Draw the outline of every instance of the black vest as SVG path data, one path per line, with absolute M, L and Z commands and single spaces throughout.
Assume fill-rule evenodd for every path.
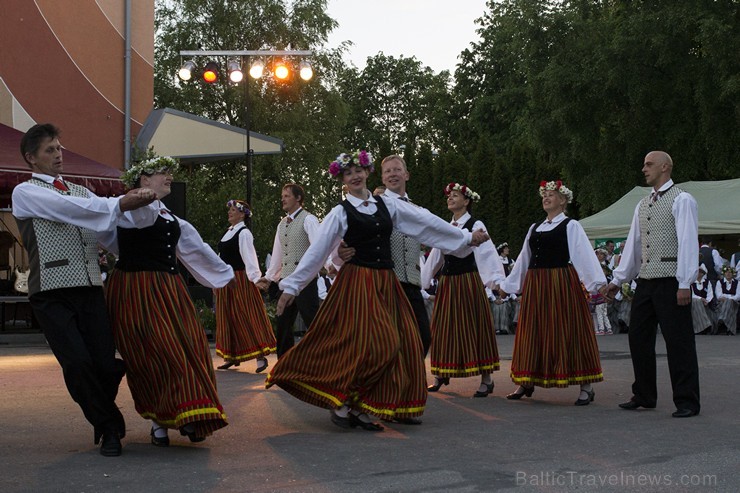
M 453 255 L 444 255 L 444 264 L 440 271 L 440 275 L 459 275 L 478 271 L 474 254 L 472 251 L 469 255 L 463 258 L 457 257 Z M 464 224 L 462 228 L 472 232 L 476 219 L 471 216 L 469 220 Z
M 705 278 L 702 282 L 702 289 L 697 288 L 696 283 L 691 283 L 691 287 L 693 294 L 702 298 L 706 299 L 708 295 L 708 291 L 709 283 L 708 279 Z
M 391 257 L 390 236 L 393 229 L 393 224 L 387 208 L 381 197 L 375 196 L 377 203 L 377 209 L 375 213 L 370 215 L 360 213 L 346 200 L 341 203 L 347 215 L 348 223 L 348 229 L 343 239 L 348 246 L 355 248 L 355 255 L 348 263 L 375 269 L 392 269 L 394 264 Z
M 570 218 L 566 218 L 556 227 L 552 231 L 538 232 L 536 230 L 542 222 L 536 224 L 532 229 L 532 233 L 529 240 L 529 244 L 531 255 L 529 269 L 546 268 L 557 268 L 566 267 L 569 263 L 570 259 L 567 234 L 567 225 L 570 221 Z
M 701 258 L 700 263 L 704 263 L 707 268 L 707 278 L 711 281 L 716 281 L 720 279 L 720 276 L 717 274 L 713 257 L 713 248 L 708 246 L 700 247 L 700 256 Z
M 218 251 L 221 259 L 232 267 L 234 271 L 244 271 L 246 268 L 241 255 L 239 245 L 239 236 L 248 228 L 244 227 L 239 230 L 232 238 L 224 242 L 222 240 L 218 245 Z
M 114 268 L 130 272 L 153 271 L 168 272 L 174 274 L 178 273 L 177 267 L 176 248 L 180 235 L 180 228 L 177 220 L 168 221 L 160 215 L 152 226 L 141 229 L 135 229 L 117 228 L 120 257 Z
M 737 292 L 738 282 L 735 278 L 732 281 L 729 289 L 727 289 L 726 284 L 726 280 L 722 278 L 721 285 L 721 286 L 723 294 L 728 295 L 734 296 Z

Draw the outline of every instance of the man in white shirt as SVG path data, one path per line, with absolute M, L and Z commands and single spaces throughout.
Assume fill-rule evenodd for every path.
M 696 416 L 700 410 L 699 377 L 691 310 L 691 285 L 697 276 L 698 264 L 698 211 L 695 199 L 689 194 L 675 186 L 671 178 L 673 163 L 669 155 L 661 150 L 646 154 L 642 170 L 648 185 L 653 187 L 652 193 L 640 201 L 635 210 L 630 230 L 619 266 L 614 270 L 612 283 L 602 289 L 602 293 L 611 301 L 622 284 L 637 277 L 637 287 L 632 304 L 629 328 L 629 341 L 635 379 L 632 388 L 633 396 L 630 401 L 620 404 L 622 409 L 655 408 L 657 400 L 655 341 L 658 323 L 664 337 L 676 411 L 672 415 L 677 418 Z
M 305 193 L 301 186 L 292 183 L 284 185 L 281 195 L 282 208 L 288 214 L 280 222 L 277 228 L 270 264 L 264 277 L 257 282 L 257 286 L 264 291 L 270 289 L 272 297 L 276 299 L 281 296 L 277 284 L 292 273 L 311 244 L 315 242 L 319 223 L 317 218 L 303 209 Z M 306 327 L 310 327 L 319 307 L 317 280 L 315 277 L 300 293 L 293 304 L 277 317 L 277 354 L 279 358 L 294 345 L 294 337 L 293 326 L 299 313 Z
M 102 441 L 100 453 L 105 456 L 121 455 L 121 439 L 125 434 L 124 419 L 115 403 L 118 387 L 124 374 L 123 362 L 115 358 L 115 347 L 106 309 L 98 260 L 98 234 L 114 230 L 123 212 L 139 208 L 152 202 L 157 197 L 153 191 L 146 189 L 134 190 L 119 198 L 100 198 L 81 186 L 66 181 L 62 178 L 63 160 L 58 128 L 50 124 L 39 124 L 30 128 L 21 140 L 21 153 L 33 172 L 31 179 L 18 185 L 12 193 L 13 212 L 30 258 L 29 302 L 49 345 L 63 370 L 65 383 L 71 396 L 81 408 L 86 418 L 94 427 L 94 443 Z M 157 212 L 141 211 L 142 225 L 153 225 Z

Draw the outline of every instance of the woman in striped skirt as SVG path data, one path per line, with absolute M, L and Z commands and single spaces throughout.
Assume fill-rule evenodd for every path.
M 580 394 L 574 405 L 580 406 L 591 404 L 595 395 L 591 384 L 603 380 L 593 322 L 583 285 L 589 293 L 596 293 L 599 287 L 606 284 L 606 278 L 581 224 L 565 216 L 565 208 L 572 200 L 572 192 L 559 181 L 542 182 L 539 189 L 547 219 L 531 226 L 511 275 L 501 285 L 501 291 L 521 293 L 521 310 L 515 339 L 511 369 L 511 379 L 520 386 L 506 398 L 517 400 L 524 396 L 531 397 L 535 386 L 546 388 L 580 385 Z
M 177 429 L 192 442 L 201 442 L 214 431 L 227 425 L 226 417 L 217 394 L 215 375 L 207 338 L 187 289 L 175 263 L 180 260 L 199 282 L 213 288 L 223 287 L 234 277 L 232 268 L 219 258 L 189 223 L 175 216 L 157 200 L 150 207 L 160 208 L 159 216 L 152 227 L 137 229 L 124 216 L 117 231 L 117 243 L 114 238 L 108 245 L 121 255 L 107 283 L 107 299 L 110 317 L 116 343 L 126 365 L 126 377 L 138 413 L 144 418 L 152 420 L 151 441 L 156 446 L 169 446 L 168 429 Z M 169 194 L 172 180 L 171 170 L 177 164 L 172 158 L 151 158 L 133 167 L 121 177 L 130 188 L 142 186 L 153 189 L 160 199 Z
M 433 249 L 422 269 L 422 285 L 427 288 L 431 280 L 439 271 L 437 294 L 431 321 L 432 342 L 430 347 L 431 371 L 435 378 L 434 384 L 428 387 L 428 391 L 438 391 L 442 385 L 447 385 L 450 378 L 462 378 L 480 375 L 481 382 L 473 397 L 487 397 L 495 387 L 490 373 L 499 370 L 500 362 L 497 347 L 492 311 L 485 291 L 486 287 L 494 289 L 505 279 L 504 267 L 493 243 L 489 240 L 475 248 L 444 255 L 439 249 Z M 485 230 L 485 225 L 471 216 L 473 202 L 479 200 L 479 196 L 465 185 L 450 183 L 445 189 L 448 208 L 453 214 L 451 225 L 462 230 Z
M 329 254 L 337 248 L 341 240 L 355 249 L 355 256 L 342 267 L 305 337 L 279 359 L 267 378 L 266 387 L 277 385 L 305 402 L 331 410 L 331 421 L 339 427 L 379 431 L 384 428 L 367 416 L 371 414 L 386 420 L 406 420 L 423 415 L 426 399 L 425 370 L 422 346 L 412 309 L 392 268 L 390 237 L 393 227 L 421 242 L 455 251 L 472 242 L 479 243 L 488 238 L 484 232 L 464 233 L 424 209 L 400 200 L 387 200 L 371 195 L 366 186 L 366 180 L 373 168 L 372 158 L 364 151 L 352 155 L 341 154 L 328 170 L 347 187 L 347 199 L 332 209 L 321 224 L 317 242 L 313 242 L 294 272 L 279 284 L 283 293 L 278 302 L 278 314 L 295 299 L 296 294 L 316 276 Z
M 226 362 L 217 369 L 227 369 L 233 366 L 239 366 L 240 362 L 257 358 L 258 366 L 255 372 L 260 373 L 268 367 L 266 356 L 276 351 L 276 339 L 259 290 L 255 284 L 262 276 L 253 242 L 253 235 L 245 224 L 251 213 L 248 203 L 240 200 L 227 201 L 229 227 L 218 246 L 220 258 L 234 269 L 235 281 L 222 288 L 215 290 L 216 325 L 216 351 Z
M 695 282 L 691 284 L 692 298 L 692 321 L 695 334 L 708 334 L 711 330 L 713 326 L 710 314 L 710 303 L 714 300 L 713 288 L 710 282 L 705 276 L 707 272 L 706 265 L 701 263 L 697 272 L 697 278 Z

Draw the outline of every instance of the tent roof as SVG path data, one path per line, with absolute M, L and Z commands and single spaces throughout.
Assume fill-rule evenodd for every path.
M 136 144 L 141 149 L 153 148 L 158 155 L 166 155 L 179 158 L 182 163 L 199 163 L 245 157 L 247 150 L 245 129 L 229 125 L 170 108 L 165 108 L 152 111 L 137 137 Z M 283 143 L 281 139 L 253 132 L 250 132 L 250 145 L 255 155 L 266 154 L 280 154 L 283 149 Z
M 699 234 L 707 235 L 740 234 L 740 179 L 719 181 L 693 181 L 677 184 L 681 188 L 691 194 L 696 200 L 698 204 L 699 226 Z M 650 193 L 651 187 L 635 187 L 612 205 L 596 214 L 579 221 L 590 239 L 627 237 L 635 208 L 640 200 Z
M 64 157 L 64 178 L 69 178 L 71 182 L 85 186 L 99 195 L 117 195 L 123 193 L 124 187 L 119 178 L 122 171 L 110 167 L 65 149 L 63 153 Z M 29 179 L 31 175 L 31 170 L 20 154 L 20 141 L 25 133 L 0 123 L 0 207 L 7 207 L 10 203 L 9 199 L 13 188 L 18 184 Z

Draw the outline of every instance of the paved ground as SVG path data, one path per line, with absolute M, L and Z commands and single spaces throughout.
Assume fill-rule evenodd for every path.
M 458 379 L 429 398 L 423 426 L 388 425 L 384 432 L 344 431 L 330 423 L 328 412 L 302 403 L 276 388 L 264 390 L 264 376 L 255 374 L 253 361 L 234 371 L 217 371 L 220 394 L 231 424 L 201 444 L 192 444 L 171 432 L 172 446 L 165 450 L 149 445 L 149 424 L 137 416 L 126 384 L 122 385 L 119 401 L 129 426 L 121 458 L 102 458 L 92 443 L 92 431 L 67 393 L 57 364 L 38 336 L 0 336 L 0 492 L 65 492 L 148 491 L 177 492 L 362 492 L 613 491 L 740 491 L 740 443 L 738 381 L 740 362 L 740 337 L 698 336 L 703 404 L 701 416 L 688 419 L 674 419 L 664 345 L 659 339 L 658 352 L 660 398 L 657 409 L 632 412 L 617 409 L 617 404 L 629 398 L 632 373 L 625 335 L 599 337 L 605 382 L 595 385 L 596 399 L 591 406 L 575 408 L 576 389 L 536 390 L 533 398 L 515 402 L 503 398 L 513 387 L 507 375 L 514 336 L 498 336 L 503 370 L 495 374 L 495 394 L 484 399 L 472 399 L 477 379 Z

